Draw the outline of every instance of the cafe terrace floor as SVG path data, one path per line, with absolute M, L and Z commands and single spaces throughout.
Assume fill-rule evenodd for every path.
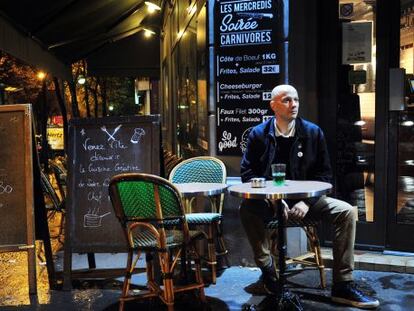
M 118 310 L 118 299 L 121 290 L 122 278 L 108 280 L 80 281 L 74 281 L 72 291 L 49 290 L 46 268 L 43 255 L 40 251 L 38 255 L 37 267 L 38 281 L 38 296 L 30 298 L 28 294 L 27 267 L 27 261 L 25 253 L 0 253 L 0 310 Z M 230 252 L 231 267 L 220 271 L 216 285 L 208 284 L 205 290 L 210 310 L 243 310 L 244 306 L 253 304 L 258 305 L 257 310 L 275 310 L 270 301 L 264 294 L 262 285 L 258 281 L 261 272 L 251 264 L 251 252 L 237 216 L 227 214 L 225 226 L 225 234 Z M 414 274 L 391 272 L 371 271 L 369 266 L 360 264 L 355 267 L 363 270 L 356 270 L 354 276 L 362 290 L 377 297 L 381 303 L 379 310 L 414 310 Z M 326 269 L 327 273 L 328 286 L 326 290 L 318 289 L 319 277 L 317 271 L 304 271 L 289 278 L 291 282 L 289 286 L 300 295 L 304 310 L 357 310 L 335 304 L 330 301 L 331 269 Z M 125 266 L 126 258 L 125 254 L 96 254 L 97 268 L 113 268 Z M 156 300 L 152 302 L 141 302 L 133 301 L 126 304 L 126 310 L 167 310 L 162 304 Z M 61 271 L 63 266 L 62 235 L 59 239 L 52 239 L 52 245 L 56 270 Z M 200 307 L 191 295 L 177 297 L 176 310 L 200 310 Z M 73 269 L 87 268 L 87 255 L 73 254 Z M 143 274 L 133 275 L 133 284 L 145 284 Z M 57 220 L 51 223 L 51 234 L 55 236 L 59 229 L 53 225 L 60 222 Z M 329 249 L 325 249 L 327 262 L 329 266 Z M 357 252 L 356 258 L 362 258 L 361 252 Z M 39 241 L 37 241 L 38 250 L 42 248 Z

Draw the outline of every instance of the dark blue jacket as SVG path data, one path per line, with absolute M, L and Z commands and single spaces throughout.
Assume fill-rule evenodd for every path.
M 301 118 L 297 118 L 295 126 L 295 139 L 290 151 L 290 178 L 293 180 L 317 180 L 327 182 L 331 182 L 332 178 L 332 174 L 329 156 L 323 132 L 318 126 Z M 268 178 L 271 176 L 270 167 L 275 156 L 276 144 L 276 140 L 274 124 L 275 118 L 272 118 L 267 121 L 254 127 L 248 136 L 247 147 L 241 162 L 241 177 L 243 182 L 247 182 L 254 177 L 263 177 Z M 309 200 L 309 204 L 313 204 L 316 200 Z

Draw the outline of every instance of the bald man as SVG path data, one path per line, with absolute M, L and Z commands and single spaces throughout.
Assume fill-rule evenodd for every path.
M 295 180 L 317 180 L 331 183 L 332 175 L 328 152 L 323 132 L 317 125 L 298 117 L 299 107 L 299 98 L 297 90 L 292 85 L 278 85 L 272 91 L 272 98 L 269 104 L 275 116 L 265 122 L 254 127 L 249 135 L 246 150 L 241 161 L 241 173 L 242 181 L 246 182 L 255 177 L 264 177 L 271 180 L 271 163 L 286 163 L 286 179 Z M 333 274 L 332 301 L 361 308 L 374 308 L 379 305 L 379 301 L 362 293 L 354 284 L 352 275 L 354 268 L 354 246 L 356 222 L 356 209 L 347 203 L 333 198 L 322 197 L 296 201 L 291 200 L 284 202 L 285 208 L 285 216 L 297 219 L 308 217 L 319 219 L 334 226 L 333 257 L 334 257 Z M 277 293 L 278 282 L 270 249 L 270 231 L 265 229 L 263 224 L 274 217 L 274 211 L 267 201 L 261 200 L 248 199 L 243 201 L 240 207 L 240 214 L 241 220 L 254 254 L 255 262 L 262 272 L 262 281 L 267 292 L 271 294 Z

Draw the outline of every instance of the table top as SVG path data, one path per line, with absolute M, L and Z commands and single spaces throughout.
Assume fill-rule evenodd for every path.
M 251 187 L 251 182 L 248 182 L 228 187 L 228 193 L 234 196 L 247 199 L 268 199 L 272 200 L 285 199 L 303 199 L 313 197 L 317 197 L 329 193 L 333 186 L 329 183 L 317 181 L 306 181 L 286 180 L 284 186 L 275 186 L 272 181 L 266 181 L 266 186 L 262 188 L 255 188 Z
M 223 193 L 228 186 L 229 185 L 227 185 L 223 183 L 174 183 L 174 186 L 179 190 L 180 194 L 184 197 L 190 197 L 200 195 L 206 196 L 210 196 L 217 195 Z

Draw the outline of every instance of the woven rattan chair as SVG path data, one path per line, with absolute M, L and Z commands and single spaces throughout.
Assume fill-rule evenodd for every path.
M 324 289 L 326 287 L 326 283 L 324 267 L 321 252 L 319 240 L 317 233 L 317 227 L 321 221 L 305 218 L 301 220 L 288 219 L 286 227 L 301 227 L 304 231 L 307 237 L 309 246 L 309 252 L 303 255 L 297 257 L 291 258 L 286 258 L 286 264 L 299 264 L 303 267 L 295 269 L 290 272 L 298 272 L 307 269 L 315 269 L 319 270 L 320 278 L 320 287 Z M 277 233 L 278 224 L 278 220 L 276 219 L 270 221 L 265 225 L 267 229 L 275 230 L 275 233 Z M 277 247 L 277 240 L 276 235 L 272 238 L 272 248 L 274 254 Z
M 169 311 L 174 309 L 174 297 L 176 292 L 191 290 L 197 290 L 201 301 L 205 302 L 203 279 L 202 281 L 200 260 L 195 250 L 194 241 L 198 238 L 203 236 L 203 232 L 189 231 L 185 217 L 182 203 L 179 193 L 173 185 L 163 178 L 148 174 L 131 173 L 117 175 L 112 178 L 109 187 L 110 198 L 116 214 L 123 228 L 128 244 L 128 257 L 125 277 L 122 292 L 119 309 L 123 310 L 125 300 L 159 297 L 167 306 Z M 133 295 L 129 291 L 131 275 L 139 258 L 142 253 L 146 253 L 147 289 Z M 176 285 L 173 279 L 175 269 L 180 258 L 182 267 L 185 272 L 187 264 L 195 263 L 195 282 Z M 154 278 L 153 256 L 154 252 L 158 254 L 162 280 L 162 284 L 158 284 Z M 133 262 L 133 256 L 134 252 L 138 254 Z
M 212 282 L 216 284 L 216 275 L 217 255 L 225 255 L 226 263 L 229 267 L 228 259 L 226 255 L 227 251 L 220 226 L 222 218 L 222 212 L 224 193 L 219 196 L 210 198 L 211 206 L 211 212 L 207 213 L 187 213 L 186 218 L 190 227 L 197 225 L 208 225 L 208 259 L 207 261 L 211 268 L 212 276 Z M 174 167 L 169 176 L 169 180 L 173 183 L 190 183 L 194 182 L 205 183 L 226 183 L 226 169 L 223 162 L 217 158 L 205 156 L 201 156 L 185 160 Z M 220 252 L 216 253 L 216 246 L 214 242 L 215 233 L 217 233 L 218 248 Z M 186 202 L 189 205 L 187 210 L 191 210 L 191 206 L 194 201 L 195 197 Z

